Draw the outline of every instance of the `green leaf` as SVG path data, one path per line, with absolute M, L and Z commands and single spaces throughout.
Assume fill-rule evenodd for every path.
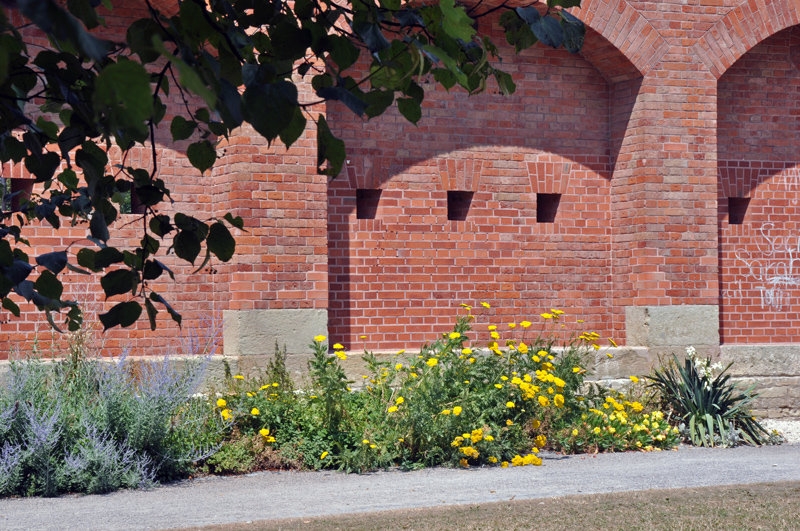
M 86 275 L 90 275 L 91 273 L 90 271 L 83 269 L 73 265 L 68 262 L 67 261 L 66 268 L 69 270 L 76 273 Z
M 46 268 L 56 274 L 61 272 L 67 264 L 67 255 L 66 251 L 58 251 L 41 255 L 36 258 L 36 262 L 37 264 Z
M 81 20 L 89 30 L 93 29 L 99 25 L 100 21 L 94 8 L 88 0 L 67 0 L 67 8 L 71 14 Z
M 285 145 L 288 148 L 300 137 L 305 130 L 306 124 L 306 120 L 300 107 L 295 107 L 294 116 L 287 126 L 280 134 L 281 140 Z
M 142 311 L 141 306 L 136 301 L 130 301 L 117 304 L 111 308 L 108 312 L 98 316 L 106 331 L 107 330 L 116 326 L 129 327 L 137 321 Z
M 151 292 L 150 296 L 150 300 L 161 303 L 166 307 L 167 311 L 174 321 L 180 326 L 182 321 L 181 315 L 174 310 L 163 297 L 155 292 Z
M 328 126 L 324 116 L 320 115 L 319 118 L 317 132 L 317 169 L 318 173 L 326 175 L 335 176 L 339 174 L 343 166 L 346 154 L 344 142 L 333 135 Z M 323 171 L 322 167 L 327 160 L 330 166 Z
M 207 245 L 210 252 L 217 256 L 221 261 L 226 262 L 230 260 L 234 254 L 236 244 L 235 240 L 228 230 L 222 222 L 218 222 L 211 225 L 207 240 Z
M 397 100 L 398 109 L 407 120 L 415 124 L 420 120 L 422 115 L 420 106 L 418 102 L 411 98 L 401 98 Z
M 500 89 L 502 94 L 506 96 L 513 94 L 515 92 L 516 86 L 513 81 L 512 76 L 504 72 L 495 69 L 494 73 L 495 79 Z
M 243 230 L 244 226 L 243 219 L 239 216 L 235 217 L 235 219 L 231 213 L 227 213 L 223 216 L 225 220 L 234 227 Z
M 124 254 L 114 247 L 107 247 L 97 251 L 94 255 L 94 268 L 99 270 L 104 269 L 110 265 L 123 262 L 124 258 Z
M 337 86 L 333 87 L 323 87 L 317 91 L 317 95 L 321 98 L 329 100 L 336 100 L 340 101 L 352 111 L 359 116 L 363 115 L 367 105 L 366 103 L 352 92 L 346 88 L 341 86 Z
M 156 318 L 158 311 L 149 299 L 145 299 L 145 307 L 148 318 L 150 325 L 151 331 L 156 331 Z
M 9 59 L 9 55 L 8 50 L 4 47 L 0 47 L 0 87 L 4 84 L 6 80 L 8 75 Z
M 131 129 L 137 133 L 146 136 L 148 131 L 146 123 L 153 113 L 153 101 L 150 85 L 150 75 L 140 63 L 128 60 L 120 62 L 105 67 L 95 81 L 94 106 L 97 111 L 105 114 L 104 127 L 112 132 L 118 128 Z
M 38 26 L 44 32 L 51 35 L 58 40 L 67 42 L 74 46 L 88 57 L 98 62 L 103 60 L 113 47 L 113 43 L 99 39 L 89 34 L 78 20 L 65 11 L 52 0 L 16 0 L 16 6 L 21 14 Z
M 554 48 L 560 47 L 564 40 L 564 30 L 557 20 L 549 16 L 541 16 L 534 7 L 525 8 L 519 7 L 516 10 L 517 14 L 526 22 L 537 39 L 545 45 Z
M 580 51 L 584 43 L 586 28 L 582 21 L 565 11 L 561 11 L 561 26 L 564 32 L 564 47 L 571 53 L 576 53 Z
M 170 53 L 163 44 L 161 37 L 157 35 L 153 35 L 153 47 L 158 51 L 168 60 L 172 62 L 177 68 L 179 73 L 179 84 L 202 98 L 209 108 L 216 109 L 216 95 L 209 89 L 205 85 L 196 71 L 184 61 Z
M 6 297 L 2 299 L 2 307 L 7 310 L 11 312 L 15 317 L 20 317 L 20 309 L 17 304 L 15 304 L 10 298 Z
M 297 87 L 292 83 L 285 81 L 279 81 L 273 84 L 267 83 L 252 83 L 245 91 L 242 97 L 242 110 L 244 117 L 254 128 L 258 132 L 267 139 L 270 143 L 289 127 L 295 117 L 295 110 L 298 106 Z
M 201 250 L 201 245 L 200 241 L 194 233 L 186 230 L 181 230 L 174 239 L 173 245 L 175 252 L 178 257 L 187 261 L 193 264 L 196 258 L 199 254 Z
M 106 243 L 110 237 L 105 217 L 102 212 L 96 211 L 92 215 L 90 222 L 90 232 L 93 237 Z
M 441 0 L 439 5 L 443 15 L 442 28 L 448 35 L 454 38 L 469 42 L 476 33 L 475 29 L 472 26 L 474 22 L 467 14 L 462 6 L 455 6 L 455 0 Z
M 149 18 L 145 18 L 136 21 L 129 27 L 126 34 L 126 38 L 128 45 L 132 52 L 138 55 L 142 63 L 145 64 L 156 61 L 161 55 L 155 48 L 153 44 L 153 37 L 157 35 L 164 39 L 165 33 L 155 21 Z M 163 80 L 168 83 L 167 79 Z
M 345 37 L 336 35 L 329 37 L 329 54 L 331 58 L 337 65 L 340 73 L 354 64 L 358 60 L 360 53 L 351 40 Z
M 193 143 L 192 142 L 187 149 L 186 153 L 190 163 L 202 173 L 213 167 L 217 157 L 215 147 L 207 140 L 202 141 Z
M 171 123 L 170 130 L 173 140 L 174 141 L 178 141 L 188 139 L 194 132 L 197 126 L 197 123 L 193 121 L 189 121 L 179 115 L 174 117 Z
M 581 0 L 548 0 L 548 6 L 551 7 L 559 6 L 565 9 L 575 7 L 580 7 L 581 3 Z
M 386 110 L 394 101 L 394 91 L 388 90 L 375 89 L 365 94 L 365 100 L 368 106 L 365 110 L 366 115 L 371 118 L 382 115 Z
M 382 33 L 379 25 L 372 22 L 357 22 L 352 26 L 355 32 L 367 46 L 371 54 L 374 54 L 390 47 L 390 43 Z
M 138 284 L 136 277 L 131 270 L 125 269 L 119 269 L 108 273 L 101 278 L 101 285 L 107 298 L 108 297 L 133 292 Z
M 34 287 L 38 293 L 44 297 L 55 300 L 59 300 L 63 292 L 63 285 L 53 273 L 48 270 L 43 270 L 35 282 Z

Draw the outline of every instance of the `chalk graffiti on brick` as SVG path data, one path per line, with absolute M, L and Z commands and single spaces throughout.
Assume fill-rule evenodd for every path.
M 743 264 L 745 268 L 745 282 L 754 284 L 760 295 L 762 308 L 780 310 L 790 305 L 792 292 L 800 286 L 800 271 L 795 271 L 795 263 L 800 257 L 800 235 L 775 234 L 776 230 L 774 223 L 767 223 L 758 229 L 761 238 L 756 241 L 757 250 L 737 249 L 734 254 L 738 263 Z M 722 297 L 743 296 L 742 281 L 737 281 L 731 290 L 725 290 Z

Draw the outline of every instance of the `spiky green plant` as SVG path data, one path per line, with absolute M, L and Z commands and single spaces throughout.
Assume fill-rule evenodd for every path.
M 724 367 L 719 363 L 712 365 L 710 358 L 698 358 L 693 347 L 689 347 L 683 365 L 673 353 L 673 359 L 667 366 L 654 370 L 650 386 L 658 390 L 665 400 L 684 421 L 688 431 L 688 437 L 695 446 L 735 446 L 739 436 L 746 442 L 752 445 L 765 444 L 769 438 L 767 430 L 752 416 L 751 407 L 758 394 L 753 393 L 755 385 L 743 390 L 739 389 L 736 383 L 730 382 L 730 375 L 726 374 L 733 362 Z M 714 372 L 721 369 L 715 377 Z

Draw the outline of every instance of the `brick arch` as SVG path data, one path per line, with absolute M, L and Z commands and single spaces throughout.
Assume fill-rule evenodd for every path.
M 706 65 L 714 76 L 718 79 L 739 59 L 751 49 L 765 39 L 782 30 L 800 23 L 800 13 L 795 2 L 771 2 L 767 0 L 755 0 L 741 4 L 712 26 L 694 46 L 694 52 Z
M 638 71 L 641 76 L 646 75 L 659 61 L 669 48 L 668 44 L 655 27 L 626 0 L 584 0 L 580 9 L 572 9 L 570 12 L 580 18 L 588 28 L 595 31 L 617 49 Z M 607 65 L 592 61 L 599 70 L 603 73 Z
M 179 0 L 151 0 L 150 3 L 154 9 L 159 11 L 163 14 L 167 16 L 173 16 L 178 12 L 179 8 Z

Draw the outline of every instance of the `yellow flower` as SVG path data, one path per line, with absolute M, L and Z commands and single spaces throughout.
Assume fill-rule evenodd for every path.
M 366 335 L 362 335 L 358 337 L 360 337 L 360 339 L 364 339 L 368 337 Z
M 541 394 L 538 398 L 538 400 L 540 404 L 542 407 L 547 407 L 549 404 L 549 398 L 542 395 Z
M 525 343 L 520 343 L 518 347 L 517 347 L 520 353 L 525 354 L 527 354 L 529 350 L 528 347 Z
M 601 429 L 599 427 L 595 427 L 593 431 L 595 434 L 599 434 L 601 433 Z
M 490 435 L 487 435 L 484 437 L 486 441 L 490 441 L 490 442 L 494 440 L 494 437 Z
M 465 348 L 461 351 L 463 355 L 468 355 L 472 354 L 472 350 L 468 348 Z
M 508 418 L 506 422 L 507 426 L 511 426 L 515 423 L 509 419 Z
M 497 326 L 495 325 L 489 325 L 488 330 L 492 331 L 497 329 Z
M 506 407 L 509 408 L 514 408 L 515 406 L 514 402 L 510 401 L 506 403 Z
M 476 360 L 475 358 L 470 358 L 469 360 L 470 364 L 474 364 Z
M 278 382 L 272 384 L 273 387 L 277 387 L 280 385 L 277 383 Z
M 501 463 L 501 467 L 503 468 L 507 468 L 509 465 L 510 464 L 506 461 L 504 461 Z
M 515 455 L 511 462 L 513 466 L 523 466 L 524 464 L 524 460 L 521 456 L 517 455 Z
M 481 302 L 481 306 L 482 306 L 487 309 L 491 307 L 489 303 L 483 302 Z
M 405 349 L 403 349 L 399 351 L 395 354 L 398 355 L 403 354 L 405 351 Z
M 337 350 L 341 350 L 344 349 L 344 346 L 339 343 L 337 343 L 333 345 L 333 348 Z
M 501 380 L 506 381 L 508 380 L 508 377 L 506 376 L 501 376 Z
M 346 360 L 347 358 L 347 354 L 346 356 L 345 352 L 336 352 L 337 357 L 342 360 Z
M 541 422 L 537 420 L 533 420 L 535 421 L 532 421 L 532 429 L 537 429 L 541 426 Z
M 532 323 L 528 321 L 523 321 L 519 324 L 524 328 L 527 328 L 531 326 Z
M 503 385 L 498 383 L 493 385 L 495 386 L 495 387 L 499 389 L 502 389 Z
M 227 402 L 225 400 L 220 398 L 220 399 L 217 400 L 216 405 L 221 408 L 224 408 L 227 404 Z
M 396 363 L 395 370 L 401 370 L 402 368 L 402 363 L 398 363 L 397 365 Z
M 374 449 L 375 447 L 376 449 L 376 445 L 374 444 L 370 444 L 370 448 Z
M 325 450 L 321 455 L 320 459 L 322 460 L 325 459 L 325 458 L 328 454 L 327 450 L 326 452 Z
M 576 366 L 572 368 L 573 373 L 577 373 L 581 371 L 581 368 L 577 366 Z
M 578 431 L 577 429 L 573 429 L 572 434 L 573 437 L 577 436 L 579 432 Z
M 514 328 L 516 327 L 516 323 L 515 323 L 511 322 L 513 323 L 508 323 L 508 327 L 513 329 Z
M 410 376 L 413 378 L 417 378 L 418 375 L 415 373 L 410 373 Z
M 560 310 L 554 309 L 551 308 L 551 313 L 558 315 L 564 314 L 565 312 Z
M 451 411 L 448 409 L 446 409 L 441 412 L 442 415 L 450 415 Z
M 251 411 L 251 415 L 256 416 L 260 415 L 260 411 L 256 408 L 253 408 Z
M 220 413 L 222 417 L 226 420 L 228 420 L 230 417 L 231 419 L 231 411 L 228 409 L 223 409 Z
M 637 383 L 639 381 L 638 377 L 634 376 L 630 376 L 630 380 L 634 383 Z
M 559 408 L 563 407 L 564 405 L 564 399 L 563 395 L 559 394 L 556 394 L 553 398 L 554 405 Z
M 553 315 L 548 313 L 544 313 L 540 314 L 542 318 L 547 319 L 552 319 L 553 317 Z
M 497 331 L 492 331 L 490 334 L 492 338 L 496 340 L 500 338 L 499 333 L 495 332 Z
M 466 458 L 462 458 L 459 462 L 460 466 L 465 467 L 469 467 L 469 464 L 467 459 Z
M 449 334 L 449 338 L 452 339 L 457 339 L 461 337 L 460 333 L 456 332 L 453 332 Z
M 460 306 L 466 308 L 471 308 L 468 304 L 462 303 L 461 302 Z
M 366 445 L 367 444 L 369 444 L 369 440 L 365 439 L 361 441 L 363 442 L 362 443 Z
M 267 438 L 270 434 L 270 430 L 265 428 L 262 428 L 259 432 L 263 437 Z
M 317 342 L 321 342 L 326 340 L 326 336 L 322 335 L 318 335 L 314 337 L 313 340 Z
M 614 356 L 610 353 L 606 353 L 606 354 L 609 358 L 613 358 Z
M 238 379 L 243 380 L 244 378 L 244 376 L 240 375 L 236 375 L 235 374 L 234 379 Z
M 538 446 L 541 447 L 545 446 L 547 439 L 544 435 L 539 435 L 535 439 Z
M 403 403 L 404 401 L 404 397 L 401 396 L 396 399 L 396 404 L 399 405 Z
M 404 439 L 403 438 L 399 438 L 398 441 L 400 442 L 404 442 Z
M 601 348 L 600 346 L 596 344 L 592 344 L 592 346 L 595 350 L 599 350 Z
M 398 409 L 398 407 L 396 406 L 392 406 L 388 408 L 388 413 L 392 413 L 397 411 Z
M 438 363 L 438 359 L 434 358 L 431 358 L 427 360 L 426 364 L 431 367 L 433 367 L 437 365 Z
M 618 348 L 618 346 L 614 340 L 610 338 L 609 337 L 609 341 L 613 346 Z
M 462 407 L 460 406 L 456 406 L 455 408 L 454 406 L 452 413 L 456 416 L 460 415 L 462 411 Z
M 492 456 L 490 458 L 489 456 L 487 460 L 492 463 L 497 463 L 498 461 L 498 459 L 496 457 Z

